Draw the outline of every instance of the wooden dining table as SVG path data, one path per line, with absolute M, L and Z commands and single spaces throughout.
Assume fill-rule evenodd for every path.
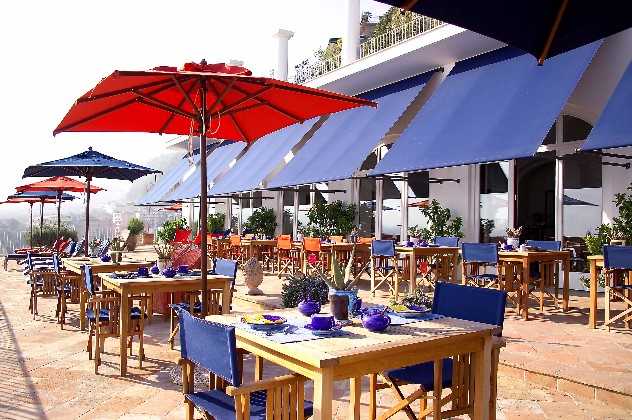
M 82 257 L 71 257 L 69 258 L 63 258 L 62 261 L 65 269 L 78 275 L 83 276 L 83 268 L 86 264 L 92 267 L 93 275 L 104 273 L 112 273 L 116 271 L 136 271 L 141 267 L 151 267 L 155 262 L 136 259 L 124 258 L 120 263 L 104 262 L 98 258 Z M 78 284 L 79 288 L 80 322 L 80 329 L 84 331 L 87 327 L 87 322 L 85 316 L 86 298 L 83 278 Z
M 440 319 L 421 321 L 397 326 L 391 325 L 386 331 L 379 333 L 368 332 L 356 319 L 352 326 L 344 327 L 345 334 L 341 336 L 289 343 L 280 343 L 243 328 L 236 328 L 237 346 L 263 359 L 302 375 L 314 381 L 314 420 L 328 420 L 333 417 L 334 381 L 350 380 L 350 405 L 347 419 L 360 419 L 361 377 L 401 367 L 448 357 L 458 354 L 470 354 L 473 358 L 474 405 L 472 419 L 489 419 L 492 346 L 492 334 L 498 327 L 458 319 L 445 317 Z M 235 316 L 211 315 L 206 319 L 234 326 L 240 320 Z M 274 311 L 275 314 L 295 317 L 300 315 L 295 311 Z M 440 370 L 438 374 L 441 383 Z
M 528 251 L 500 251 L 498 254 L 500 264 L 507 262 L 521 264 L 522 268 L 521 281 L 521 285 L 519 293 L 520 309 L 523 319 L 528 320 L 528 304 L 530 277 L 530 267 L 531 263 L 550 262 L 562 263 L 564 272 L 563 283 L 563 311 L 567 312 L 569 303 L 569 279 L 571 251 Z
M 435 247 L 414 247 L 396 246 L 396 252 L 407 255 L 409 259 L 409 289 L 411 294 L 415 293 L 417 286 L 417 262 L 424 259 L 430 263 L 432 260 L 445 259 L 449 260 L 450 267 L 446 267 L 442 264 L 434 270 L 435 279 L 448 280 L 446 281 L 456 282 L 457 276 L 457 267 L 460 249 L 459 247 L 445 247 L 441 246 Z
M 145 293 L 153 294 L 159 292 L 188 292 L 202 290 L 201 277 L 197 276 L 179 276 L 172 278 L 168 278 L 161 275 L 144 278 L 114 278 L 111 273 L 99 273 L 99 278 L 104 289 L 114 291 L 121 296 L 120 307 L 120 372 L 121 376 L 125 376 L 127 372 L 127 350 L 128 322 L 130 318 L 130 311 L 131 307 L 130 296 Z M 231 289 L 232 278 L 227 276 L 209 274 L 207 280 L 208 290 L 222 290 L 222 313 L 227 315 L 230 311 Z

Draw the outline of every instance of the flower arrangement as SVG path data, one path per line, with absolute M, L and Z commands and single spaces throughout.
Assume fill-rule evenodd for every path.
M 516 228 L 507 228 L 506 230 L 506 234 L 508 238 L 519 238 L 522 234 L 523 230 L 523 226 L 520 226 Z

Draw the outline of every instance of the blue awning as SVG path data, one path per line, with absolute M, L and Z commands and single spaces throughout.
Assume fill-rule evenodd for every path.
M 530 156 L 534 154 L 567 101 L 600 44 L 594 43 L 548 59 L 545 66 L 538 66 L 534 58 L 514 48 L 507 47 L 459 62 L 416 116 L 391 149 L 370 174 L 374 175 L 413 171 L 476 163 L 497 161 Z
M 208 154 L 207 159 L 207 181 L 210 183 L 218 176 L 228 169 L 231 162 L 236 159 L 246 146 L 246 142 L 223 142 Z M 170 194 L 164 200 L 169 201 L 181 200 L 200 196 L 200 166 L 197 164 L 195 171 L 187 173 L 186 179 Z
M 296 124 L 270 134 L 254 142 L 249 149 L 226 174 L 221 177 L 209 191 L 209 195 L 213 196 L 253 190 L 261 187 L 266 188 L 262 183 L 267 176 L 284 163 L 284 158 L 313 126 L 317 119 L 313 119 L 300 124 Z
M 586 141 L 581 148 L 583 150 L 589 150 L 610 148 L 614 148 L 632 145 L 632 64 L 629 64 L 624 74 L 608 102 L 596 124 L 591 131 Z
M 181 182 L 183 177 L 199 162 L 199 154 L 192 157 L 185 157 L 179 160 L 175 166 L 158 180 L 156 184 L 139 200 L 139 204 L 143 205 L 156 203 L 161 201 Z
M 357 108 L 330 116 L 314 135 L 278 175 L 271 180 L 268 187 L 273 188 L 351 178 L 361 166 L 366 157 L 378 144 L 404 112 L 435 72 L 433 71 L 380 88 L 362 95 L 363 98 L 374 100 L 378 103 L 378 108 Z

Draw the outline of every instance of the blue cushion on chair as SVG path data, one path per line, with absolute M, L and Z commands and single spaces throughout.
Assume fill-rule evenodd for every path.
M 495 274 L 489 273 L 486 273 L 482 274 L 468 275 L 465 277 L 480 280 L 489 281 L 493 281 L 497 279 L 499 277 Z
M 434 362 L 428 362 L 397 369 L 387 372 L 387 376 L 391 379 L 398 380 L 413 384 L 420 385 L 425 391 L 432 391 L 434 387 Z M 442 388 L 444 389 L 452 386 L 452 376 L 453 364 L 452 359 L 443 359 L 442 376 Z
M 209 391 L 198 392 L 191 394 L 186 394 L 185 398 L 193 403 L 195 406 L 208 413 L 217 420 L 233 420 L 236 418 L 234 398 L 219 390 L 211 390 Z M 266 417 L 266 391 L 258 391 L 250 395 L 250 419 L 259 419 L 264 420 Z M 313 412 L 312 402 L 304 401 L 304 413 L 305 417 L 311 416 Z
M 94 322 L 96 318 L 94 309 L 90 308 L 86 308 L 86 317 L 87 317 L 89 321 Z M 99 321 L 104 322 L 109 320 L 109 311 L 106 309 L 102 309 L 100 312 Z

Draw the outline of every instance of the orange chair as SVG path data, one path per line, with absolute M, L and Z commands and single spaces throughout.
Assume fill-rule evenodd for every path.
M 247 257 L 243 251 L 241 244 L 241 237 L 238 235 L 231 235 L 229 239 L 229 245 L 230 259 L 236 260 L 240 264 L 244 264 L 246 257 Z
M 300 268 L 300 254 L 299 250 L 293 247 L 291 235 L 280 235 L 277 239 L 277 257 L 278 277 L 281 278 L 282 274 L 294 275 Z
M 329 267 L 329 254 L 322 252 L 320 238 L 306 237 L 303 240 L 303 247 L 305 263 L 305 270 L 306 274 L 310 272 L 313 273 L 323 273 L 328 271 Z

